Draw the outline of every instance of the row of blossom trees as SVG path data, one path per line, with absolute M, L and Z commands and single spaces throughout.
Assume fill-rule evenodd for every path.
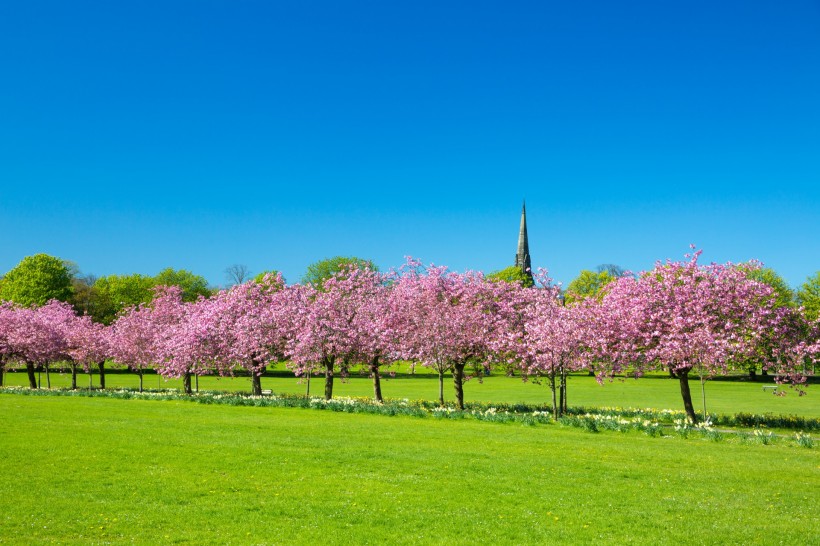
M 402 268 L 387 274 L 354 267 L 318 285 L 285 285 L 280 276 L 267 276 L 260 282 L 247 282 L 194 302 L 184 302 L 177 287 L 158 287 L 153 302 L 128 309 L 109 328 L 95 323 L 86 316 L 76 316 L 68 305 L 53 301 L 41 307 L 21 307 L 6 303 L 0 304 L 0 367 L 18 363 L 26 368 L 32 389 L 37 387 L 35 372 L 57 361 L 70 362 L 74 389 L 78 369 L 102 368 L 108 358 L 131 369 L 142 379 L 145 369 L 155 369 L 166 378 L 182 378 L 185 392 L 192 392 L 191 378 L 203 374 L 229 376 L 244 370 L 252 379 L 252 394 L 262 393 L 261 376 L 269 365 L 284 360 L 297 375 L 325 374 L 324 397 L 332 398 L 334 378 L 355 364 L 365 367 L 373 379 L 375 399 L 382 401 L 380 370 L 398 360 L 416 361 L 438 372 L 439 402 L 443 404 L 445 375 L 452 374 L 457 407 L 464 408 L 464 384 L 472 368 L 478 373 L 492 366 L 515 367 L 526 378 L 544 379 L 550 387 L 555 416 L 566 408 L 566 377 L 569 372 L 587 369 L 602 379 L 625 373 L 639 376 L 649 370 L 665 370 L 679 380 L 685 410 L 692 421 L 696 420 L 689 383 L 690 374 L 701 378 L 727 373 L 746 359 L 757 358 L 782 381 L 801 386 L 805 364 L 820 355 L 820 324 L 807 321 L 799 309 L 777 307 L 771 287 L 751 279 L 748 273 L 757 264 L 700 266 L 697 251 L 682 262 L 658 263 L 652 271 L 616 279 L 601 296 L 565 306 L 559 290 L 542 271 L 532 289 L 507 282 L 491 282 L 479 273 L 457 273 L 411 260 Z

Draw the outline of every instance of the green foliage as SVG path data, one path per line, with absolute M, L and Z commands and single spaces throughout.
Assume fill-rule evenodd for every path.
M 263 282 L 266 276 L 270 275 L 270 277 L 276 277 L 276 275 L 280 273 L 278 270 L 270 270 L 266 271 L 263 271 L 255 276 L 253 277 L 252 281 L 258 284 Z M 282 279 L 284 283 L 285 281 L 284 276 Z
M 199 296 L 208 297 L 213 293 L 209 287 L 206 279 L 187 270 L 182 269 L 176 270 L 170 268 L 166 268 L 156 275 L 153 279 L 155 285 L 174 286 L 179 286 L 182 290 L 182 300 L 188 302 L 196 301 Z
M 325 259 L 310 264 L 302 278 L 302 284 L 310 284 L 316 287 L 321 287 L 324 281 L 352 266 L 361 269 L 367 268 L 378 272 L 378 268 L 372 261 L 352 256 L 349 257 L 338 256 Z
M 68 264 L 61 259 L 45 254 L 37 254 L 32 256 L 25 257 L 18 265 L 6 274 L 0 287 L 0 299 L 13 301 L 26 306 L 33 305 L 42 305 L 52 299 L 68 301 L 72 294 L 72 280 Z
M 609 270 L 604 269 L 598 272 L 594 272 L 589 270 L 582 270 L 577 278 L 572 281 L 566 288 L 565 299 L 566 303 L 573 303 L 581 301 L 589 297 L 597 297 L 602 294 L 605 286 L 614 281 L 616 277 L 611 274 Z
M 747 277 L 767 285 L 773 289 L 776 295 L 776 307 L 791 307 L 795 305 L 795 295 L 793 291 L 782 277 L 771 268 L 747 268 L 741 264 L 741 268 L 747 269 Z
M 805 308 L 807 317 L 811 320 L 815 320 L 820 318 L 820 270 L 810 277 L 809 277 L 803 285 L 797 290 L 797 301 Z
M 520 267 L 515 266 L 511 266 L 501 270 L 493 272 L 487 275 L 487 279 L 496 282 L 502 281 L 512 283 L 518 283 L 525 287 L 531 287 L 534 283 L 532 277 L 523 272 Z
M 120 312 L 129 307 L 150 302 L 153 296 L 152 288 L 156 284 L 152 277 L 138 274 L 130 275 L 111 275 L 97 279 L 93 286 L 94 292 L 91 307 L 91 313 L 95 320 L 104 324 L 111 324 Z

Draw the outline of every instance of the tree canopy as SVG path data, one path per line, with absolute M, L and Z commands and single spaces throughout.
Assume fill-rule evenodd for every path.
M 6 274 L 0 286 L 0 299 L 12 301 L 26 306 L 33 305 L 43 305 L 51 299 L 66 301 L 72 296 L 72 279 L 69 265 L 63 260 L 43 253 L 23 258 L 21 262 Z
M 789 307 L 794 305 L 795 301 L 795 294 L 786 281 L 776 272 L 772 268 L 758 267 L 750 267 L 744 264 L 742 267 L 746 270 L 748 278 L 765 284 L 769 286 L 774 290 L 776 297 L 775 303 L 777 307 Z
M 179 286 L 182 290 L 182 300 L 186 302 L 196 301 L 199 296 L 207 297 L 213 294 L 212 290 L 208 286 L 207 280 L 203 277 L 184 269 L 176 270 L 172 268 L 166 268 L 158 273 L 154 278 L 154 284 L 157 286 Z
M 533 286 L 534 283 L 532 277 L 523 272 L 519 266 L 511 266 L 504 269 L 493 272 L 487 275 L 487 279 L 491 281 L 498 282 L 502 281 L 510 283 L 518 283 L 522 286 L 527 287 Z
M 566 289 L 565 296 L 566 303 L 574 303 L 582 301 L 592 296 L 597 296 L 601 294 L 604 287 L 617 278 L 607 269 L 603 269 L 598 272 L 594 272 L 589 270 L 582 270 L 577 278 L 570 282 Z
M 351 267 L 362 269 L 369 269 L 372 271 L 378 271 L 378 267 L 370 260 L 360 258 L 353 256 L 348 257 L 340 256 L 324 259 L 310 264 L 302 278 L 302 283 L 311 285 L 316 288 L 320 288 L 326 280 L 341 272 Z
M 810 277 L 809 277 L 803 285 L 797 290 L 797 298 L 799 303 L 805 308 L 806 316 L 812 320 L 817 320 L 820 316 L 820 270 Z

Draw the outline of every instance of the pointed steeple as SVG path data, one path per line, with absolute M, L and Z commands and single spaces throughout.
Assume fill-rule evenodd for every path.
M 531 263 L 528 244 L 528 240 L 526 218 L 526 209 L 525 202 L 523 202 L 522 207 L 518 245 L 515 261 L 515 266 L 520 268 L 522 272 L 523 272 L 531 278 Z

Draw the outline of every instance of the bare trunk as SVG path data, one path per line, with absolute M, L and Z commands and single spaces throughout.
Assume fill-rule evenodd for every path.
M 191 378 L 191 374 L 190 372 L 186 372 L 183 377 L 183 389 L 185 394 L 190 395 L 192 394 Z
M 438 373 L 439 377 L 439 403 L 442 408 L 444 405 L 444 374 L 443 370 L 439 369 Z
M 374 397 L 377 402 L 383 403 L 380 380 L 379 367 L 379 357 L 374 357 L 370 364 L 370 369 L 373 379 Z
M 77 365 L 74 361 L 71 364 L 71 389 L 76 391 L 77 387 Z
M 141 368 L 138 370 L 139 382 L 139 392 L 143 392 L 143 371 Z
M 0 363 L 0 387 L 3 387 L 4 385 L 5 364 L 6 363 Z
M 50 389 L 51 388 L 50 379 L 50 369 L 48 364 L 44 365 L 46 376 L 47 384 L 47 388 Z
M 198 394 L 199 391 L 199 374 L 195 374 L 195 389 Z
M 460 410 L 464 410 L 464 404 L 463 381 L 465 364 L 461 363 L 458 363 L 453 366 L 453 379 L 455 394 L 457 408 Z
M 35 373 L 35 368 L 33 363 L 26 363 L 26 368 L 30 386 L 31 389 L 37 389 L 38 387 L 37 379 Z
M 693 424 L 698 422 L 696 414 L 694 410 L 691 395 L 688 379 L 689 369 L 678 371 L 677 375 L 679 379 L 681 392 L 684 404 L 685 411 L 687 416 Z
M 262 392 L 261 381 L 261 373 L 254 372 L 256 371 L 251 371 L 252 389 L 252 395 L 257 396 L 261 396 Z
M 333 391 L 334 369 L 334 359 L 330 358 L 324 358 L 325 374 L 325 400 L 331 400 Z
M 556 387 L 555 372 L 551 371 L 549 375 L 549 383 L 551 391 L 552 401 L 553 414 L 553 418 L 557 420 L 559 416 L 558 410 L 558 406 L 556 394 Z
M 101 389 L 105 389 L 106 388 L 105 381 L 105 361 L 102 361 L 98 363 L 99 374 L 100 376 L 99 380 Z
M 562 362 L 559 372 L 560 381 L 559 388 L 560 398 L 558 411 L 559 415 L 563 415 L 567 409 L 567 388 L 566 381 L 567 375 L 565 367 Z

